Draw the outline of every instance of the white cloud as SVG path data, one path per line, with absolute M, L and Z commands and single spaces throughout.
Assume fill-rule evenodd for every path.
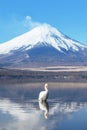
M 8 41 L 13 38 L 20 35 L 25 33 L 26 32 L 27 32 L 33 28 L 37 26 L 42 25 L 41 23 L 36 21 L 32 20 L 32 17 L 27 15 L 28 16 L 23 17 L 25 18 L 18 16 L 13 16 L 8 19 L 9 20 L 1 19 L 0 20 L 0 43 L 2 43 Z
M 37 26 L 41 25 L 41 23 L 39 22 L 33 21 L 31 17 L 32 16 L 26 16 L 24 21 L 23 22 L 24 27 L 29 28 L 27 29 L 31 29 Z
M 29 20 L 33 19 L 29 16 L 24 17 L 27 19 L 25 20 Z

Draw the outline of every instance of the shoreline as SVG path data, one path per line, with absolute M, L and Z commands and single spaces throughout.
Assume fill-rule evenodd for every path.
M 83 88 L 81 89 L 86 88 L 87 88 L 87 83 L 77 82 L 38 82 L 34 83 L 14 83 L 16 84 L 11 83 L 7 84 L 5 83 L 1 85 L 0 86 L 0 87 L 4 87 L 3 86 L 7 88 L 11 87 L 12 88 L 19 88 L 32 89 L 36 89 L 34 88 L 39 89 L 37 88 L 41 89 L 40 88 L 44 89 L 44 84 L 47 83 L 48 83 L 49 90 L 50 89 L 68 89 L 66 88 L 71 89 L 76 89 Z
M 3 84 L 21 84 L 36 83 L 40 83 L 44 82 L 42 83 L 49 82 L 49 83 L 53 82 L 51 83 L 62 84 L 60 83 L 64 84 L 68 83 L 69 84 L 77 83 L 78 84 L 85 84 L 83 83 L 87 84 L 87 73 L 86 69 L 87 67 L 84 67 L 84 70 L 82 66 L 78 67 L 71 66 L 71 67 L 69 66 L 65 67 L 65 68 L 63 66 L 58 68 L 62 68 L 59 70 L 53 70 L 52 67 L 51 68 L 52 70 L 42 70 L 42 67 L 41 70 L 37 70 L 41 68 L 38 68 L 36 71 L 36 68 L 32 69 L 33 70 L 29 69 L 12 69 L 0 68 L 0 87 Z M 57 67 L 54 68 L 58 69 Z M 66 72 L 65 69 L 66 68 Z M 73 72 L 72 70 L 73 68 Z

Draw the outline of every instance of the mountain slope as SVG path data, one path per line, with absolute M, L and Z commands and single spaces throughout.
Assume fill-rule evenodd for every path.
M 0 65 L 3 66 L 13 66 L 32 67 L 41 66 L 60 65 L 78 65 L 83 64 L 83 65 L 87 64 L 87 60 L 86 62 L 87 56 L 87 46 L 83 45 L 78 42 L 73 40 L 61 33 L 55 28 L 47 24 L 43 24 L 22 35 L 15 38 L 11 40 L 0 45 Z

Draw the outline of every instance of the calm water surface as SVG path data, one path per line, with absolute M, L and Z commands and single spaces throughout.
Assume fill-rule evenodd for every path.
M 41 90 L 43 90 L 43 87 L 33 87 L 33 88 L 22 86 L 23 87 L 16 85 L 18 86 L 6 86 L 0 85 L 0 130 L 87 130 L 87 88 L 55 88 L 49 87 L 49 97 L 47 101 L 42 103 L 38 102 L 38 95 Z

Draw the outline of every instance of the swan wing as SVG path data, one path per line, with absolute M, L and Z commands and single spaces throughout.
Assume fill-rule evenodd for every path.
M 47 99 L 48 93 L 49 92 L 43 91 L 41 92 L 40 92 L 39 96 L 39 100 L 44 100 L 45 101 Z

